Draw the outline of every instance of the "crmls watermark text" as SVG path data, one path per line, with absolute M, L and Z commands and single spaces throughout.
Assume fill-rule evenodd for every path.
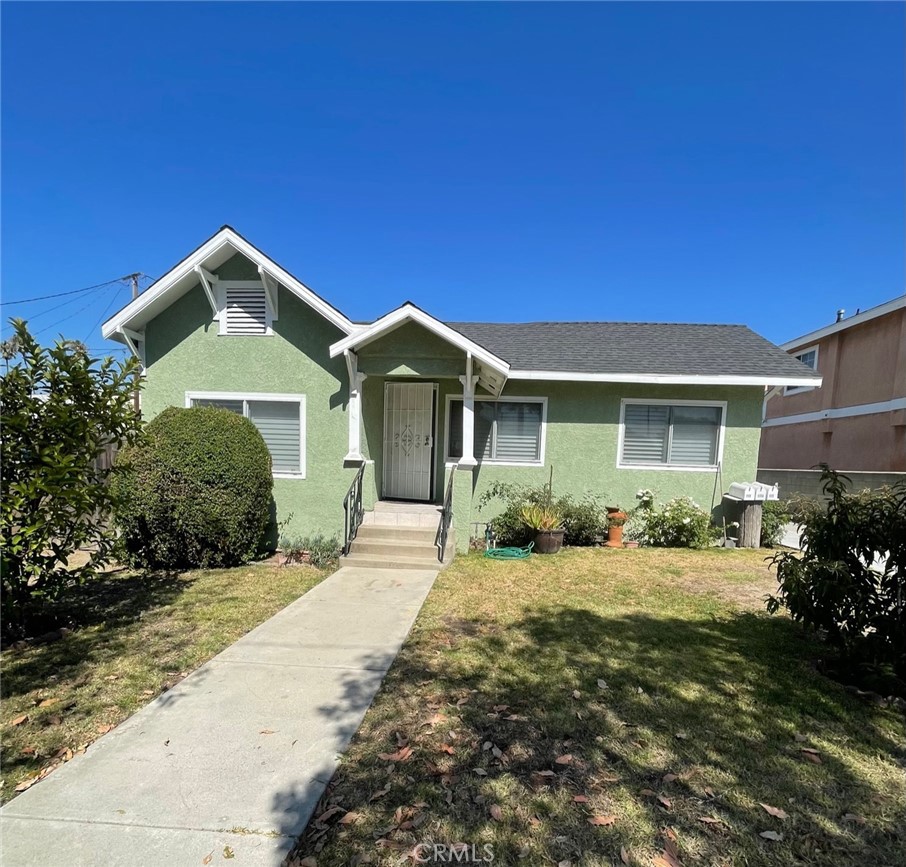
M 416 863 L 426 864 L 435 863 L 468 864 L 485 863 L 489 864 L 494 861 L 494 855 L 492 843 L 483 845 L 422 843 L 415 846 L 412 854 Z

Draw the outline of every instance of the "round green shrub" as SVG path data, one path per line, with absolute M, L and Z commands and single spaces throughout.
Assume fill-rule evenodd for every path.
M 120 505 L 114 513 L 126 559 L 134 566 L 152 569 L 179 569 L 229 566 L 243 563 L 256 554 L 271 521 L 272 481 L 270 454 L 259 432 L 249 420 L 228 410 L 210 407 L 183 409 L 169 407 L 145 426 L 145 443 L 124 449 L 119 453 L 113 480 Z

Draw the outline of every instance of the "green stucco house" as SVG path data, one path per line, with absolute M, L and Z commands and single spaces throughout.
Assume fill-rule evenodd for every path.
M 732 482 L 755 479 L 765 387 L 820 385 L 819 375 L 744 326 L 589 322 L 496 323 L 443 322 L 408 302 L 370 324 L 353 321 L 226 225 L 103 325 L 103 336 L 126 343 L 144 364 L 143 415 L 149 419 L 168 406 L 219 405 L 248 416 L 258 426 L 272 454 L 277 514 L 292 534 L 324 533 L 349 536 L 386 501 L 434 504 L 417 522 L 424 538 L 435 537 L 434 525 L 449 525 L 457 550 L 467 550 L 471 525 L 490 516 L 478 513 L 477 499 L 494 479 L 536 484 L 546 481 L 553 465 L 556 493 L 595 493 L 608 503 L 631 507 L 640 488 L 654 489 L 660 501 L 687 494 L 706 506 Z

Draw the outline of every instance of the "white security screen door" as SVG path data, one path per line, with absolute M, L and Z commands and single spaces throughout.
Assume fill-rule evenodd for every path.
M 436 383 L 423 383 L 387 382 L 385 386 L 384 405 L 385 409 L 383 455 L 383 497 L 425 501 L 431 499 L 431 480 L 434 450 L 433 445 L 433 424 Z

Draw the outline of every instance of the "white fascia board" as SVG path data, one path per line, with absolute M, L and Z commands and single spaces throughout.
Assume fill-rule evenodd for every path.
M 869 404 L 854 405 L 786 416 L 781 416 L 763 419 L 762 427 L 771 427 L 853 417 L 906 410 L 906 398 L 897 398 L 891 400 Z
M 612 373 L 595 373 L 529 370 L 510 370 L 509 379 L 514 380 L 597 382 L 654 384 L 683 385 L 727 385 L 750 386 L 798 385 L 820 387 L 822 381 L 821 377 L 719 375 Z
M 348 319 L 272 260 L 227 226 L 217 233 L 197 250 L 160 278 L 142 294 L 103 324 L 102 335 L 108 339 L 123 327 L 128 326 L 134 318 L 181 280 L 195 271 L 196 266 L 202 266 L 213 255 L 227 245 L 243 255 L 268 274 L 278 283 L 283 285 L 346 334 L 354 332 L 357 328 Z
M 805 346 L 833 334 L 867 322 L 884 315 L 906 307 L 906 295 L 903 295 L 875 307 L 852 316 L 779 345 L 781 348 L 787 351 Z
M 347 350 L 359 348 L 388 333 L 408 321 L 416 322 L 456 347 L 471 355 L 489 367 L 505 375 L 509 373 L 509 364 L 481 346 L 413 305 L 406 304 L 392 311 L 365 328 L 331 345 L 330 356 L 335 357 Z

